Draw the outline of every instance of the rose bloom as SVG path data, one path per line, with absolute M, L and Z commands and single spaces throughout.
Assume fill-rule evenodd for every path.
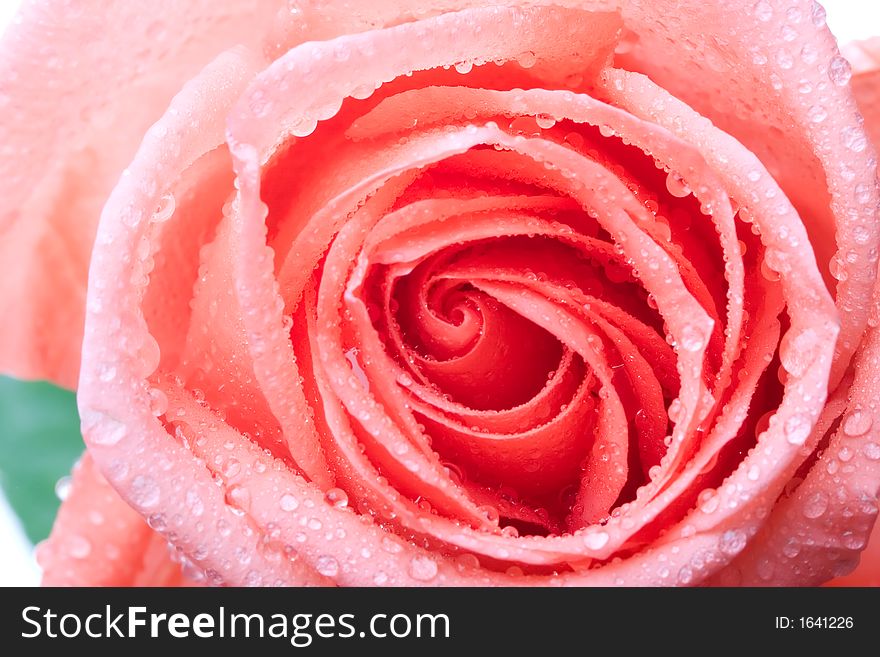
M 880 307 L 877 303 L 878 191 L 874 138 L 880 128 L 876 50 L 867 44 L 853 56 L 857 77 L 825 25 L 823 7 L 809 0 L 718 2 L 700 0 L 390 1 L 62 2 L 27 3 L 4 38 L 0 63 L 3 321 L 0 364 L 8 372 L 77 388 L 86 449 L 51 536 L 38 552 L 47 584 L 420 585 L 813 585 L 853 572 L 872 532 L 880 483 Z M 879 582 L 868 557 L 849 583 Z

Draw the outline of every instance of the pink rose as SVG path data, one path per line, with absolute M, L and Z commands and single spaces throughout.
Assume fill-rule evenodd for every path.
M 589 1 L 525 2 L 249 2 L 170 2 L 146 12 L 133 3 L 33 3 L 6 35 L 0 62 L 4 277 L 2 367 L 13 374 L 76 384 L 87 452 L 40 559 L 50 584 L 645 585 L 817 584 L 854 569 L 875 520 L 880 482 L 880 365 L 876 297 L 878 191 L 875 150 L 857 109 L 848 61 L 840 55 L 816 2 Z M 877 78 L 854 88 L 862 95 L 878 94 Z

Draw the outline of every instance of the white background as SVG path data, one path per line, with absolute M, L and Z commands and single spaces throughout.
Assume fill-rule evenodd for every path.
M 39 580 L 39 570 L 33 557 L 33 549 L 25 536 L 17 519 L 0 490 L 0 586 L 25 585 L 36 585 Z M 856 39 L 863 39 L 880 34 L 880 3 L 876 0 L 824 0 L 823 4 L 827 11 L 827 21 L 832 31 L 841 43 Z M 0 34 L 12 19 L 20 0 L 0 0 Z

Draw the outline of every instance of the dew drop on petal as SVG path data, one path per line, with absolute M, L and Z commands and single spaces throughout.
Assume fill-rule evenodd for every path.
M 807 497 L 802 508 L 802 513 L 806 518 L 813 519 L 821 517 L 827 510 L 829 503 L 829 496 L 823 491 L 816 491 Z
M 743 550 L 746 544 L 747 540 L 745 533 L 741 530 L 731 529 L 723 533 L 719 542 L 719 550 L 723 553 L 729 556 L 734 556 Z
M 826 10 L 820 3 L 814 0 L 811 7 L 811 19 L 815 27 L 821 27 L 825 25 L 826 21 Z
M 841 141 L 846 148 L 856 153 L 864 151 L 867 146 L 867 138 L 865 133 L 861 128 L 850 126 L 841 130 Z
M 161 197 L 158 205 L 151 216 L 151 221 L 155 223 L 161 223 L 166 221 L 172 217 L 175 210 L 175 199 L 174 195 L 169 193 L 164 195 Z
M 759 559 L 756 565 L 756 572 L 759 578 L 765 581 L 769 581 L 773 576 L 775 572 L 775 565 L 771 559 L 765 557 Z
M 92 546 L 89 540 L 84 537 L 78 535 L 74 535 L 67 541 L 67 550 L 71 557 L 78 559 L 85 559 L 91 554 Z
M 828 75 L 832 82 L 838 86 L 844 86 L 849 83 L 852 76 L 851 67 L 848 61 L 840 55 L 836 55 L 830 60 Z
M 343 490 L 339 488 L 330 488 L 325 494 L 325 500 L 332 506 L 338 508 L 344 508 L 348 506 L 349 499 L 347 493 Z
M 411 577 L 419 581 L 429 581 L 436 577 L 438 570 L 437 562 L 432 558 L 428 556 L 416 556 L 411 559 L 408 570 Z
M 474 555 L 470 553 L 463 553 L 455 557 L 456 568 L 461 571 L 471 570 L 479 568 L 480 564 L 479 559 Z
M 798 413 L 787 418 L 784 424 L 784 432 L 786 439 L 790 444 L 797 445 L 804 445 L 812 430 L 812 421 L 810 417 L 804 414 Z
M 387 552 L 391 554 L 396 554 L 401 552 L 403 548 L 399 541 L 398 541 L 388 536 L 382 538 L 382 549 Z
M 685 351 L 692 352 L 697 352 L 705 346 L 705 337 L 698 327 L 691 325 L 685 325 L 682 329 L 680 340 L 680 345 Z
M 671 195 L 678 198 L 682 198 L 687 196 L 692 192 L 682 177 L 675 172 L 671 171 L 666 178 L 666 185 L 667 189 Z
M 99 369 L 98 377 L 100 381 L 104 383 L 108 383 L 114 380 L 117 374 L 117 370 L 115 366 L 111 365 L 102 365 Z
M 823 347 L 815 330 L 808 328 L 797 333 L 790 329 L 783 338 L 780 345 L 780 361 L 784 369 L 794 377 L 799 377 L 805 374 L 817 359 L 820 351 Z
M 599 124 L 599 130 L 600 134 L 604 137 L 613 137 L 616 133 L 614 129 L 610 126 L 606 124 Z
M 873 461 L 880 460 L 880 445 L 874 442 L 867 442 L 862 448 L 862 452 L 867 459 Z
M 295 510 L 299 507 L 299 502 L 296 497 L 288 493 L 282 495 L 279 501 L 279 505 L 282 510 L 286 512 L 291 512 Z
M 864 435 L 871 429 L 872 423 L 872 418 L 870 413 L 863 410 L 857 406 L 844 418 L 843 429 L 844 433 L 852 437 Z
M 604 531 L 592 531 L 584 534 L 583 539 L 583 543 L 588 549 L 595 550 L 600 550 L 608 543 L 609 539 L 608 533 Z
M 163 391 L 157 388 L 151 388 L 149 392 L 151 413 L 157 417 L 164 415 L 168 407 L 168 401 L 167 397 Z
M 315 568 L 319 574 L 329 577 L 335 577 L 339 571 L 339 563 L 335 557 L 328 555 L 320 555 L 315 562 Z
M 229 458 L 223 465 L 221 469 L 222 474 L 227 478 L 232 478 L 239 474 L 241 470 L 241 466 L 239 461 L 234 458 Z
M 816 123 L 821 123 L 827 118 L 828 114 L 824 107 L 820 105 L 814 105 L 807 109 L 807 116 L 811 122 Z
M 527 51 L 516 57 L 517 63 L 523 68 L 531 68 L 536 64 L 537 60 L 536 56 L 532 51 Z
M 57 480 L 54 489 L 55 494 L 59 500 L 64 501 L 70 493 L 72 486 L 72 480 L 70 476 L 63 476 Z
M 134 505 L 143 509 L 150 508 L 156 506 L 159 502 L 161 495 L 160 489 L 156 481 L 151 477 L 144 475 L 138 475 L 132 481 L 130 488 L 131 501 Z
M 754 16 L 761 22 L 767 22 L 771 20 L 773 16 L 773 7 L 765 0 L 759 0 L 753 7 Z
M 245 512 L 249 510 L 251 501 L 250 491 L 246 487 L 239 485 L 231 485 L 226 492 L 225 499 L 228 504 L 240 510 Z
M 545 114 L 539 114 L 535 116 L 535 120 L 538 126 L 543 129 L 549 129 L 554 127 L 556 123 L 555 118 L 549 115 Z

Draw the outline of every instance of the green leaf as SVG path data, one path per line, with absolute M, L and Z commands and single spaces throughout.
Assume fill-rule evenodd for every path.
M 0 484 L 11 506 L 17 513 L 29 538 L 35 543 L 47 537 L 60 503 L 55 492 L 55 486 L 58 480 L 69 473 L 72 466 L 84 449 L 74 393 L 45 382 L 24 382 L 0 376 Z

